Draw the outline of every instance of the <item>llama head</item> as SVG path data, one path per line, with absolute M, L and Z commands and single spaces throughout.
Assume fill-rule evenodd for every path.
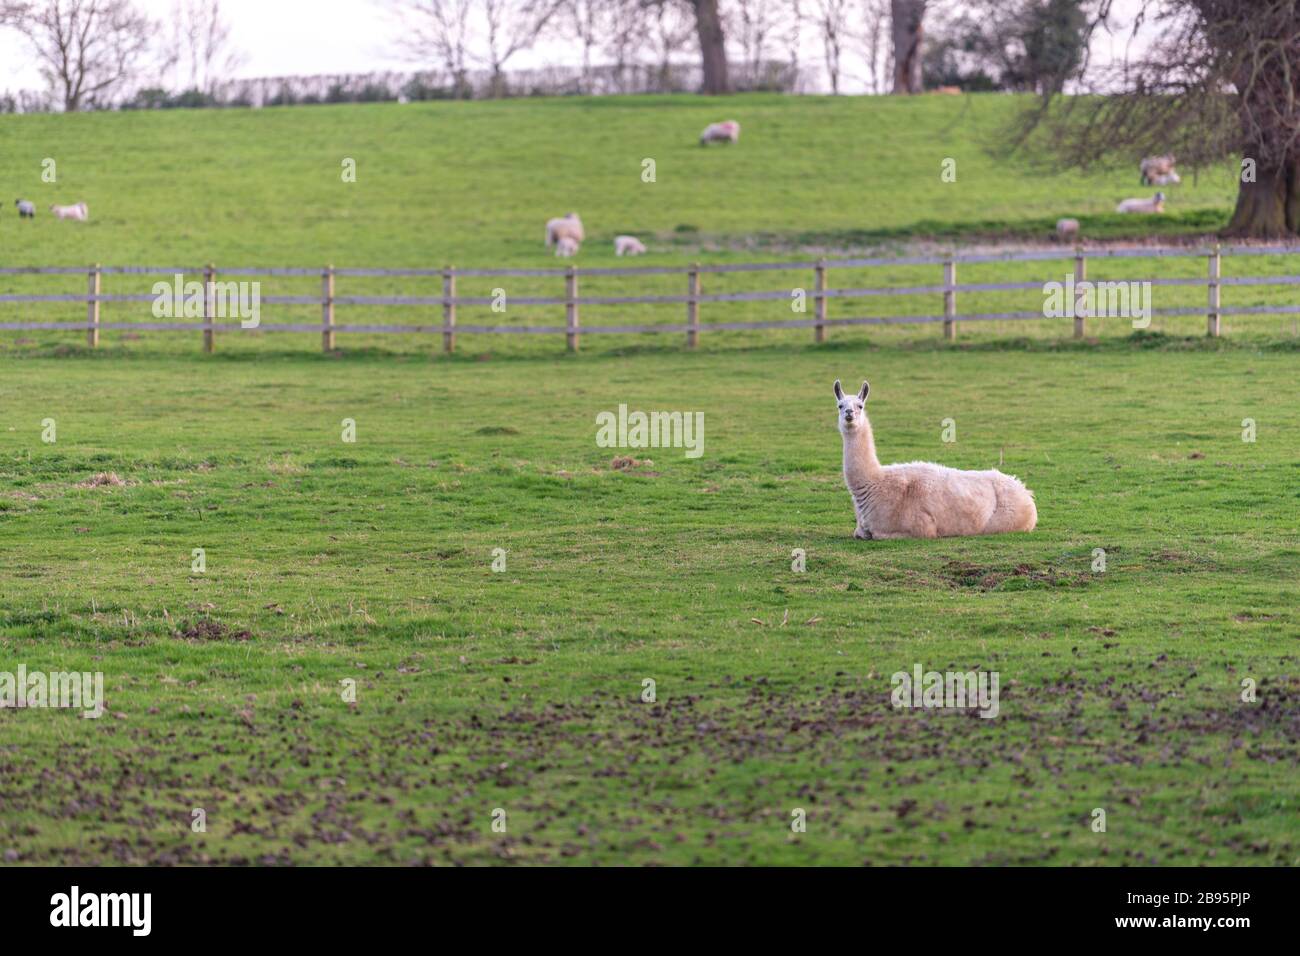
M 834 391 L 836 398 L 839 412 L 838 417 L 839 426 L 842 432 L 852 430 L 865 420 L 865 403 L 869 390 L 869 384 L 864 380 L 860 392 L 855 396 L 846 396 L 842 390 L 840 381 L 836 380 L 834 384 Z

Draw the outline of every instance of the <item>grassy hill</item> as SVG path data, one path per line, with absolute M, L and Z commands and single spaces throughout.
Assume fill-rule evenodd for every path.
M 679 262 L 698 255 L 700 242 L 747 247 L 755 235 L 781 249 L 809 240 L 834 244 L 933 233 L 1043 234 L 1059 216 L 1097 216 L 1110 232 L 1148 233 L 1152 224 L 1110 216 L 1118 199 L 1141 194 L 1134 163 L 1098 175 L 1043 175 L 1022 156 L 1008 161 L 990 153 L 1023 100 L 1016 97 L 790 97 L 755 95 L 718 100 L 696 97 L 577 98 L 469 103 L 426 103 L 0 117 L 1 194 L 32 198 L 40 205 L 85 201 L 93 214 L 88 227 L 73 229 L 44 217 L 20 226 L 11 207 L 0 220 L 0 258 L 19 265 L 104 262 L 394 266 L 442 265 L 483 266 L 551 263 L 540 241 L 544 220 L 577 209 L 591 234 L 581 262 L 612 260 L 612 236 L 633 231 Z M 1218 170 L 1165 191 L 1171 196 L 1162 228 L 1205 229 L 1223 222 L 1235 196 L 1230 170 Z M 742 122 L 740 146 L 700 148 L 695 141 L 701 127 L 725 115 Z M 955 184 L 940 181 L 941 163 L 950 157 L 958 164 Z M 56 160 L 58 183 L 41 182 L 42 159 Z M 342 182 L 342 161 L 356 160 L 356 183 Z M 642 161 L 655 160 L 656 182 L 642 182 Z
M 1229 317 L 1219 341 L 1193 315 L 1136 335 L 1125 321 L 1090 324 L 1091 341 L 1069 341 L 1069 320 L 963 326 L 954 345 L 934 329 L 836 329 L 821 346 L 805 332 L 706 333 L 693 353 L 675 336 L 590 338 L 571 356 L 558 338 L 466 336 L 456 356 L 439 355 L 440 337 L 340 335 L 340 350 L 322 355 L 318 335 L 227 334 L 207 357 L 194 334 L 111 332 L 92 354 L 74 332 L 0 334 L 0 670 L 103 672 L 108 713 L 92 721 L 65 710 L 0 708 L 0 861 L 16 864 L 372 863 L 1297 865 L 1298 664 L 1295 349 L 1291 319 Z M 627 230 L 650 237 L 648 264 L 757 259 L 920 233 L 1033 233 L 1061 214 L 1096 214 L 1104 228 L 1145 230 L 1151 222 L 1105 218 L 1117 197 L 1139 193 L 1132 170 L 1049 177 L 983 151 L 1016 106 L 1012 98 L 824 99 L 750 96 L 329 107 L 255 111 L 0 117 L 0 172 L 15 195 L 91 205 L 89 224 L 0 217 L 0 263 L 555 266 L 540 240 L 546 217 L 578 208 L 592 233 L 578 264 L 611 264 L 610 237 Z M 1031 535 L 916 541 L 854 541 L 830 382 L 872 380 L 870 408 L 882 457 L 1015 472 L 1035 491 L 1041 523 Z M 915 668 L 1000 674 L 999 716 L 891 706 L 892 676 Z M 704 413 L 704 453 L 599 447 L 596 415 L 618 408 Z M 1212 176 L 1178 190 L 1162 228 L 1227 216 L 1232 182 Z M 707 121 L 731 116 L 745 127 L 738 147 L 701 150 L 693 138 Z M 1004 263 L 962 269 L 963 280 L 1034 281 L 1048 266 Z M 789 316 L 785 303 L 705 307 L 704 320 Z M 1042 303 L 1037 290 L 962 296 L 963 308 Z M 681 321 L 677 308 L 591 310 L 607 321 Z M 84 304 L 7 306 L 0 313 L 76 319 Z M 935 269 L 889 265 L 870 281 L 938 281 Z M 933 310 L 934 302 L 881 298 L 831 309 Z M 1225 290 L 1225 302 L 1279 301 L 1289 293 L 1252 286 Z M 1204 305 L 1204 289 L 1160 285 L 1161 304 Z M 1096 262 L 1094 275 L 1150 276 L 1151 263 Z M 1162 276 L 1203 275 L 1202 260 L 1161 262 Z M 1224 262 L 1226 270 L 1282 271 L 1287 259 Z M 554 313 L 512 307 L 503 322 L 555 321 Z M 317 316 L 306 306 L 266 309 L 269 322 Z M 412 283 L 356 280 L 347 291 L 410 288 Z M 708 278 L 712 291 L 780 278 Z M 37 287 L 32 277 L 0 276 L 0 291 Z M 39 183 L 45 156 L 57 158 L 59 183 Z M 135 303 L 104 306 L 115 317 L 147 317 Z M 111 277 L 110 291 L 142 291 L 135 277 Z M 939 181 L 943 158 L 958 159 L 957 183 Z M 340 181 L 342 159 L 357 159 L 357 183 Z M 638 289 L 681 292 L 680 275 Z M 642 158 L 656 159 L 657 183 L 641 182 Z M 79 274 L 41 286 L 85 290 Z M 274 286 L 312 294 L 316 277 Z M 542 279 L 509 290 L 558 290 Z

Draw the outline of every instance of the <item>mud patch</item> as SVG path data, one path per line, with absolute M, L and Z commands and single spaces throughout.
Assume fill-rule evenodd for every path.
M 174 632 L 174 637 L 182 639 L 197 640 L 220 641 L 226 640 L 245 641 L 251 640 L 252 636 L 250 632 L 246 630 L 232 633 L 230 628 L 218 621 L 205 618 L 192 623 L 187 623 L 181 630 Z
M 128 483 L 115 472 L 101 472 L 95 474 L 89 478 L 82 482 L 77 483 L 76 487 L 85 489 L 109 486 L 126 486 Z
M 939 572 L 951 588 L 987 591 L 1007 591 L 1084 586 L 1089 582 L 1089 576 L 1080 572 L 1065 570 L 1050 566 L 1040 566 L 1024 563 L 1011 566 L 980 565 L 964 561 L 953 560 L 944 565 Z

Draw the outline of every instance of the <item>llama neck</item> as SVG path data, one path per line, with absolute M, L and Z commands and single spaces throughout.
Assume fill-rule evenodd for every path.
M 843 435 L 844 466 L 846 478 L 850 480 L 874 478 L 881 469 L 881 465 L 878 459 L 871 426 L 864 413 L 859 424 Z

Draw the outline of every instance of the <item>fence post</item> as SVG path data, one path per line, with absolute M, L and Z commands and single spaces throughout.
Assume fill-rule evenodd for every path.
M 444 352 L 449 353 L 454 352 L 455 344 L 456 309 L 454 300 L 456 291 L 454 266 L 448 266 L 443 272 L 443 344 Z
M 577 298 L 578 292 L 578 281 L 576 268 L 568 265 L 566 273 L 566 337 L 567 347 L 570 352 L 577 352 L 579 345 L 579 311 Z
M 827 269 L 824 258 L 819 260 L 815 268 L 815 314 L 814 337 L 815 343 L 823 343 L 825 339 L 825 324 L 827 317 L 827 300 L 824 294 L 827 289 Z
M 100 306 L 98 299 L 101 289 L 101 273 L 99 264 L 95 264 L 90 270 L 88 276 L 88 292 L 87 317 L 88 325 L 87 340 L 89 348 L 96 348 L 99 342 Z
M 950 258 L 944 263 L 944 316 L 943 331 L 945 340 L 951 341 L 955 340 L 956 334 L 956 292 L 954 288 L 956 281 L 956 264 L 954 259 Z
M 1217 242 L 1213 251 L 1208 258 L 1208 302 L 1207 335 L 1213 337 L 1218 337 L 1220 333 L 1220 323 L 1221 287 L 1219 281 L 1221 274 L 1221 246 Z
M 1079 287 L 1086 279 L 1086 262 L 1083 246 L 1076 246 L 1074 278 L 1076 286 L 1074 309 L 1074 339 L 1083 339 L 1085 331 L 1085 318 L 1087 311 L 1087 302 L 1086 291 Z
M 209 354 L 214 352 L 215 342 L 215 290 L 214 286 L 215 276 L 215 267 L 210 262 L 204 269 L 203 317 L 204 321 L 204 351 Z
M 699 306 L 698 297 L 701 291 L 699 267 L 699 263 L 694 263 L 688 273 L 687 329 L 687 348 L 694 348 L 698 346 L 699 324 Z
M 322 311 L 322 350 L 327 353 L 333 351 L 335 347 L 334 318 L 334 270 L 332 265 L 328 265 L 322 273 L 321 297 Z

